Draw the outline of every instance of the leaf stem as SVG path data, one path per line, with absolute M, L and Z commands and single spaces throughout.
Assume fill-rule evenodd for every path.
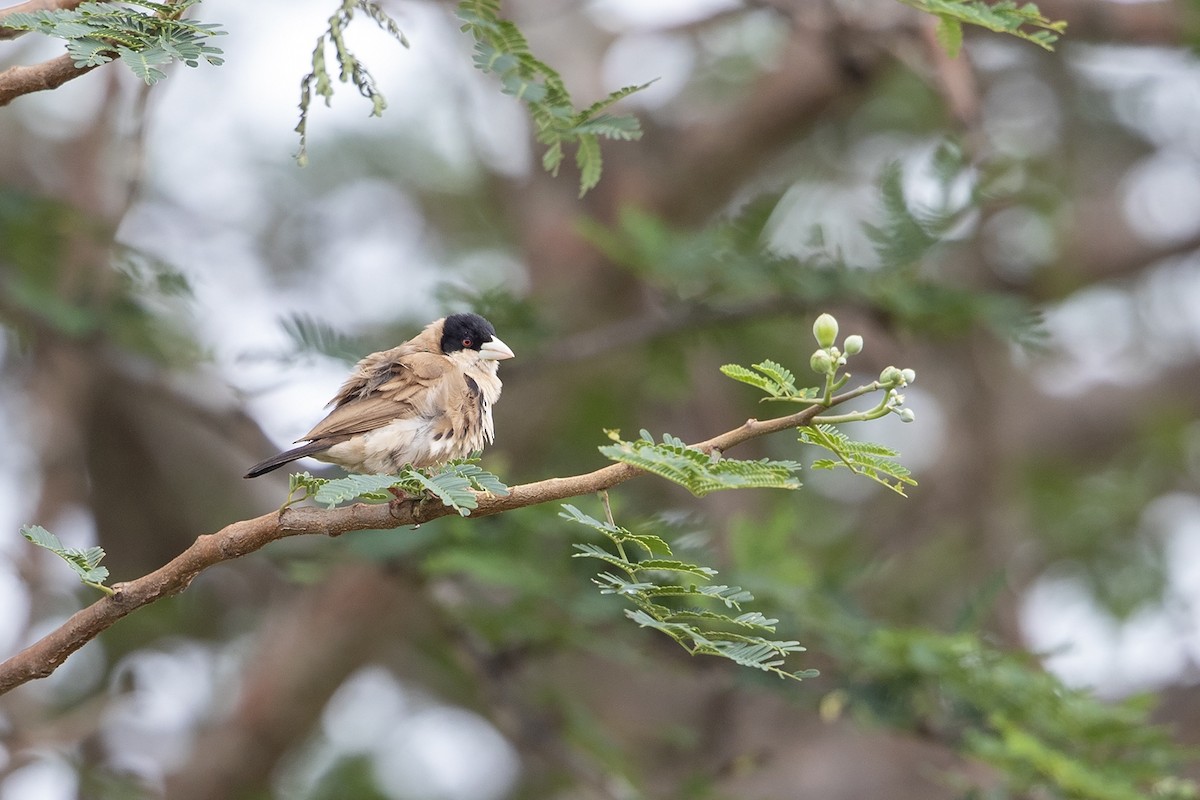
M 109 597 L 115 596 L 115 591 L 111 588 L 103 584 L 84 579 L 80 581 L 85 585 L 95 589 L 99 590 Z

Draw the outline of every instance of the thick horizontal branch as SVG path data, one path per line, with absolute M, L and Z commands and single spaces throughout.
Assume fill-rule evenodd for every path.
M 397 504 L 356 504 L 335 509 L 289 508 L 230 525 L 214 533 L 201 536 L 179 556 L 151 574 L 113 586 L 114 593 L 73 614 L 62 626 L 0 664 L 0 695 L 31 680 L 49 676 L 75 651 L 134 610 L 183 591 L 200 572 L 221 562 L 247 555 L 274 541 L 292 536 L 314 534 L 334 536 L 357 530 L 393 528 L 424 523 L 455 512 L 432 497 Z M 508 496 L 482 495 L 472 517 L 487 516 L 609 489 L 644 472 L 620 462 L 582 475 L 550 479 L 512 487 Z M 807 424 L 826 406 L 809 406 L 795 414 L 767 420 L 747 420 L 743 425 L 694 446 L 706 452 L 727 450 L 751 439 Z M 832 406 L 863 393 L 855 389 L 833 399 Z
M 39 91 L 55 89 L 63 84 L 92 70 L 96 66 L 75 67 L 73 57 L 67 53 L 53 59 L 33 65 L 12 67 L 0 73 L 0 106 L 5 106 L 17 97 Z

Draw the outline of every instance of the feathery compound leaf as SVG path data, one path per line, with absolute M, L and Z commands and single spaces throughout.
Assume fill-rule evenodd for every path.
M 402 478 L 395 475 L 374 475 L 354 474 L 342 478 L 330 480 L 318 485 L 312 499 L 331 508 L 341 503 L 360 498 L 375 500 L 383 500 L 389 497 L 387 489 L 402 484 Z
M 880 181 L 884 222 L 880 227 L 868 224 L 863 225 L 864 230 L 875 246 L 876 252 L 883 266 L 891 268 L 907 266 L 915 263 L 937 243 L 937 238 L 929 233 L 907 203 L 903 189 L 903 175 L 899 162 L 891 162 L 884 168 Z
M 615 444 L 599 447 L 600 452 L 614 461 L 626 463 L 677 483 L 699 497 L 717 490 L 741 488 L 772 488 L 797 489 L 802 485 L 793 475 L 802 467 L 799 463 L 791 461 L 716 459 L 685 445 L 681 440 L 664 433 L 663 443 L 656 443 L 643 431 L 643 438 L 632 442 L 619 441 Z
M 354 16 L 356 10 L 361 10 L 404 47 L 409 47 L 409 43 L 397 24 L 375 0 L 342 0 L 337 10 L 329 17 L 327 30 L 318 36 L 311 58 L 312 70 L 301 78 L 300 116 L 294 131 L 299 134 L 300 144 L 295 157 L 300 167 L 307 164 L 307 134 L 309 109 L 313 92 L 324 98 L 328 107 L 334 91 L 326 60 L 326 46 L 333 44 L 335 58 L 339 67 L 338 78 L 343 83 L 352 82 L 361 95 L 371 102 L 371 116 L 381 116 L 387 105 L 385 97 L 376 87 L 373 76 L 346 45 L 344 33 Z
M 486 492 L 498 496 L 507 496 L 510 492 L 508 487 L 494 474 L 484 470 L 473 463 L 467 462 L 453 462 L 444 466 L 444 471 L 452 473 L 467 480 L 473 488 L 481 492 Z
M 642 133 L 638 119 L 630 115 L 599 114 L 595 117 L 576 124 L 572 129 L 573 134 L 603 136 L 610 139 L 630 141 L 640 139 Z
M 761 638 L 703 630 L 690 624 L 656 617 L 641 609 L 627 610 L 625 615 L 641 627 L 648 627 L 665 633 L 685 647 L 692 655 L 711 655 L 723 657 L 742 665 L 773 673 L 780 677 L 798 680 L 813 677 L 819 674 L 816 670 L 790 672 L 780 669 L 788 654 L 806 650 L 794 641 L 773 641 Z
M 1019 5 L 1011 0 L 989 3 L 982 0 L 900 0 L 905 4 L 939 17 L 939 40 L 951 55 L 956 54 L 951 49 L 951 45 L 961 41 L 961 30 L 957 36 L 942 33 L 942 28 L 951 21 L 979 26 L 995 32 L 1008 34 L 1031 42 L 1050 51 L 1067 27 L 1066 21 L 1052 21 L 1045 17 L 1033 2 Z
M 306 490 L 305 498 L 310 497 L 330 508 L 347 501 L 359 498 L 375 501 L 390 499 L 393 495 L 389 490 L 395 488 L 415 497 L 429 493 L 465 517 L 479 505 L 476 491 L 502 495 L 508 493 L 508 488 L 494 475 L 466 460 L 445 464 L 438 473 L 428 474 L 416 469 L 409 468 L 397 475 L 351 475 L 338 479 L 328 480 L 313 478 L 306 473 L 293 475 L 288 504 L 292 503 L 294 494 L 299 489 Z
M 718 574 L 717 570 L 711 568 L 675 560 L 663 559 L 648 559 L 637 562 L 637 569 L 642 570 L 652 570 L 674 572 L 691 575 L 702 578 L 707 579 Z
M 874 443 L 853 441 L 832 425 L 821 424 L 800 428 L 801 443 L 817 445 L 833 453 L 838 460 L 823 459 L 813 462 L 813 468 L 831 470 L 840 466 L 848 468 L 851 472 L 870 478 L 905 497 L 904 485 L 916 486 L 917 482 L 910 477 L 910 471 L 896 460 L 899 454 L 894 450 Z
M 306 352 L 317 353 L 353 363 L 357 361 L 364 349 L 360 342 L 336 329 L 328 323 L 303 313 L 297 313 L 281 319 L 281 327 L 299 350 Z
M 289 476 L 289 489 L 287 498 L 281 507 L 280 511 L 296 503 L 315 497 L 320 488 L 329 482 L 329 480 L 312 476 L 308 471 L 293 473 Z
M 721 372 L 732 379 L 758 388 L 774 396 L 778 396 L 778 389 L 774 383 L 764 376 L 740 365 L 734 364 L 727 364 L 720 367 Z
M 664 586 L 655 586 L 645 591 L 648 597 L 690 597 L 720 600 L 727 608 L 740 610 L 740 604 L 753 601 L 753 595 L 740 587 L 720 585 L 690 586 L 668 585 Z
M 115 54 L 110 43 L 101 40 L 90 38 L 75 38 L 67 41 L 67 52 L 72 56 L 75 67 L 80 69 L 91 66 L 98 66 L 113 60 Z
M 572 504 L 560 504 L 563 510 L 558 516 L 587 526 L 611 538 L 615 539 L 628 533 L 624 528 L 597 519 L 581 511 Z
M 417 484 L 440 499 L 445 506 L 452 507 L 462 516 L 469 516 L 470 511 L 478 507 L 477 497 L 468 479 L 452 471 L 442 472 L 429 477 L 414 469 L 409 469 L 402 474 L 404 478 Z
M 617 544 L 633 543 L 645 550 L 648 556 L 662 555 L 669 557 L 672 553 L 667 542 L 660 537 L 652 534 L 633 533 L 623 528 L 596 519 L 582 512 L 571 504 L 562 504 L 564 511 L 559 513 L 560 517 L 588 526 L 601 533 Z
M 119 57 L 140 79 L 152 85 L 166 76 L 163 67 L 178 60 L 194 68 L 202 59 L 215 66 L 223 63 L 220 49 L 206 43 L 211 37 L 226 34 L 218 25 L 181 20 L 179 15 L 200 0 L 187 0 L 171 5 L 142 2 L 122 3 L 84 2 L 72 10 L 51 10 L 11 14 L 4 20 L 3 27 L 37 32 L 67 41 L 67 49 L 77 68 L 101 65 Z M 133 10 L 129 4 L 146 9 L 149 13 Z
M 649 590 L 655 588 L 655 584 L 647 582 L 637 582 L 631 581 L 609 572 L 599 573 L 592 581 L 601 587 L 600 594 L 612 594 L 642 596 Z
M 602 170 L 602 157 L 597 136 L 620 140 L 635 140 L 642 136 L 640 124 L 633 116 L 605 113 L 607 108 L 622 98 L 645 88 L 650 84 L 623 87 L 583 110 L 576 109 L 561 77 L 555 70 L 532 54 L 524 36 L 515 24 L 500 16 L 500 3 L 493 0 L 462 0 L 456 12 L 462 23 L 461 29 L 476 39 L 474 64 L 480 71 L 497 75 L 502 91 L 524 102 L 528 108 L 538 141 L 548 147 L 541 161 L 546 172 L 556 175 L 564 157 L 564 145 L 576 145 L 575 162 L 580 172 L 580 197 L 598 183 Z
M 113 595 L 113 589 L 103 585 L 109 576 L 109 570 L 99 564 L 105 556 L 104 550 L 97 546 L 85 549 L 65 548 L 58 537 L 41 526 L 35 525 L 22 526 L 22 535 L 33 544 L 48 550 L 64 560 L 78 576 L 83 584 L 98 589 L 108 595 Z
M 752 366 L 772 381 L 785 394 L 792 395 L 796 393 L 795 379 L 793 374 L 783 366 L 771 360 L 766 360 Z
M 689 619 L 697 619 L 710 620 L 721 623 L 732 624 L 747 628 L 774 632 L 777 619 L 768 619 L 758 612 L 750 612 L 733 617 L 701 609 L 688 609 L 669 615 L 666 619 L 673 622 Z
M 815 387 L 796 388 L 794 374 L 778 363 L 770 360 L 766 360 L 749 368 L 735 364 L 728 364 L 720 367 L 721 372 L 734 380 L 759 388 L 770 396 L 763 400 L 783 400 L 797 402 L 804 402 L 815 400 L 820 394 L 820 390 Z
M 580 188 L 579 197 L 582 198 L 590 189 L 595 187 L 599 182 L 602 170 L 602 155 L 597 137 L 593 134 L 583 134 L 579 136 L 575 159 L 576 164 L 580 171 Z
M 593 543 L 576 543 L 573 557 L 598 559 L 622 572 L 602 571 L 593 580 L 602 594 L 623 598 L 635 606 L 625 614 L 640 626 L 655 629 L 671 637 L 690 653 L 720 656 L 792 679 L 815 676 L 815 670 L 791 673 L 779 669 L 785 655 L 804 649 L 793 641 L 772 641 L 727 630 L 733 628 L 773 632 L 776 621 L 754 610 L 733 616 L 705 608 L 673 608 L 656 601 L 661 600 L 677 604 L 678 600 L 705 601 L 739 611 L 741 603 L 753 600 L 752 595 L 739 587 L 670 583 L 660 583 L 652 579 L 662 575 L 707 580 L 718 573 L 714 569 L 671 559 L 649 558 L 636 562 L 627 556 L 623 542 L 636 542 L 654 555 L 654 547 L 669 549 L 663 540 L 653 535 L 632 533 L 612 523 L 599 520 L 567 503 L 559 516 L 598 531 L 617 546 L 617 554 Z M 683 445 L 679 440 L 668 436 L 667 441 Z
M 573 558 L 595 558 L 622 569 L 632 575 L 637 571 L 637 566 L 626 559 L 608 552 L 599 546 L 588 543 L 576 543 L 572 545 L 579 552 L 572 554 Z
M 755 642 L 716 642 L 712 644 L 715 653 L 731 660 L 738 664 L 767 671 L 780 672 L 778 667 L 784 663 L 784 658 L 779 649 L 765 640 Z M 800 651 L 804 648 L 795 648 Z

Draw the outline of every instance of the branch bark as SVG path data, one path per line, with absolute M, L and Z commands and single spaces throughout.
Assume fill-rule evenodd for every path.
M 7 105 L 17 97 L 34 92 L 54 89 L 69 81 L 95 69 L 96 65 L 79 68 L 74 66 L 74 58 L 67 53 L 52 59 L 33 65 L 12 67 L 0 73 L 0 107 Z
M 0 695 L 29 681 L 49 676 L 74 652 L 134 610 L 183 591 L 200 572 L 221 562 L 247 555 L 274 541 L 291 536 L 317 534 L 336 536 L 352 531 L 417 525 L 451 514 L 453 510 L 430 498 L 410 500 L 396 506 L 356 504 L 335 509 L 289 508 L 231 524 L 217 532 L 201 536 L 181 554 L 156 571 L 135 580 L 114 585 L 114 593 L 73 614 L 62 626 L 0 664 Z M 515 486 L 507 496 L 481 495 L 471 518 L 494 515 L 521 508 L 602 491 L 644 473 L 640 470 L 620 462 L 588 473 Z M 792 415 L 765 420 L 750 419 L 740 426 L 694 446 L 705 452 L 724 451 L 752 439 L 810 423 L 817 414 L 863 393 L 853 390 L 833 398 L 829 406 L 814 405 Z

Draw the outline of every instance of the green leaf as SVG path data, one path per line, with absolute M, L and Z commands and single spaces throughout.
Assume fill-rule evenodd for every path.
M 1066 21 L 1053 21 L 1044 16 L 1035 4 L 1029 3 L 1019 6 L 1011 0 L 1001 0 L 989 3 L 984 0 L 899 0 L 907 5 L 937 16 L 941 27 L 945 20 L 952 20 L 957 24 L 969 24 L 979 26 L 995 32 L 1011 35 L 1031 42 L 1048 50 L 1053 50 L 1055 44 L 1067 28 Z M 939 41 L 946 44 L 939 29 Z
M 406 49 L 409 42 L 396 23 L 375 0 L 343 0 L 328 21 L 328 29 L 318 36 L 311 58 L 311 71 L 301 78 L 300 115 L 295 130 L 301 140 L 295 157 L 300 167 L 307 164 L 308 117 L 312 95 L 323 97 L 328 107 L 334 92 L 333 83 L 327 67 L 326 47 L 332 45 L 338 68 L 338 79 L 344 83 L 351 82 L 361 95 L 371 102 L 371 116 L 381 116 L 387 105 L 385 97 L 377 88 L 372 74 L 347 46 L 344 35 L 357 10 L 361 10 Z
M 875 246 L 876 252 L 884 268 L 904 267 L 916 264 L 939 240 L 927 231 L 923 222 L 910 208 L 905 197 L 903 187 L 903 175 L 899 162 L 892 162 L 885 166 L 881 176 L 880 185 L 882 198 L 883 226 L 863 224 L 864 230 Z
M 720 367 L 720 372 L 733 379 L 760 389 L 774 396 L 778 396 L 778 390 L 772 381 L 756 372 L 737 364 L 727 364 Z
M 444 470 L 467 480 L 474 489 L 497 496 L 507 496 L 510 492 L 509 488 L 494 474 L 484 470 L 472 462 L 452 462 L 444 466 Z
M 324 321 L 303 313 L 297 313 L 281 319 L 281 327 L 299 350 L 328 356 L 352 363 L 359 359 L 364 350 L 362 342 L 336 329 Z
M 740 609 L 740 604 L 753 601 L 754 597 L 751 593 L 737 586 L 713 585 L 696 586 L 662 585 L 645 590 L 647 595 L 653 597 L 667 597 L 671 596 L 713 599 L 719 600 L 728 608 Z
M 636 563 L 637 570 L 656 570 L 683 573 L 706 579 L 718 574 L 717 570 L 707 567 L 680 561 L 668 559 L 646 559 Z
M 741 665 L 768 671 L 778 671 L 778 667 L 784 663 L 784 659 L 781 654 L 779 648 L 765 641 L 755 642 L 716 642 L 711 645 L 716 653 Z M 797 646 L 796 650 L 804 650 Z
M 572 133 L 602 136 L 610 139 L 630 141 L 640 139 L 642 133 L 639 120 L 631 115 L 620 115 L 600 114 L 595 117 L 579 123 L 572 128 Z
M 597 545 L 586 543 L 578 543 L 571 545 L 580 552 L 572 554 L 573 558 L 593 558 L 601 560 L 618 567 L 631 574 L 637 572 L 637 565 L 625 559 L 610 553 Z
M 610 594 L 642 596 L 649 590 L 656 588 L 652 582 L 631 581 L 609 572 L 604 572 L 599 574 L 592 581 L 601 587 L 601 594 Z
M 661 444 L 655 442 L 643 431 L 643 438 L 632 442 L 621 441 L 613 445 L 600 446 L 599 450 L 610 459 L 631 465 L 679 484 L 699 497 L 717 490 L 743 488 L 769 488 L 798 489 L 801 485 L 794 475 L 801 467 L 800 463 L 791 461 L 715 459 L 688 446 L 666 433 Z
M 316 502 L 331 508 L 348 501 L 360 498 L 375 500 L 382 500 L 390 498 L 387 488 L 402 485 L 402 478 L 395 475 L 375 475 L 353 474 L 342 478 L 329 480 L 318 485 L 313 498 Z
M 778 363 L 770 360 L 766 360 L 749 368 L 735 364 L 727 364 L 720 367 L 721 372 L 732 379 L 758 388 L 769 395 L 768 400 L 783 400 L 793 402 L 809 402 L 816 399 L 820 394 L 820 390 L 815 387 L 796 388 L 794 374 Z
M 328 479 L 315 477 L 306 471 L 293 473 L 289 476 L 289 488 L 287 498 L 281 507 L 280 511 L 294 504 L 314 497 L 321 487 L 329 483 Z
M 453 508 L 462 516 L 469 516 L 470 511 L 478 507 L 477 497 L 468 479 L 452 471 L 439 473 L 428 477 L 413 468 L 404 472 L 404 477 L 415 482 L 441 500 L 445 506 Z
M 602 171 L 602 158 L 597 136 L 618 140 L 633 140 L 641 137 L 640 123 L 632 116 L 606 113 L 606 109 L 622 98 L 645 88 L 648 84 L 623 87 L 583 110 L 576 109 L 560 75 L 548 65 L 533 55 L 525 37 L 516 25 L 500 16 L 500 3 L 493 0 L 463 0 L 457 7 L 457 16 L 462 22 L 461 29 L 475 39 L 474 64 L 480 71 L 496 75 L 502 91 L 526 103 L 533 123 L 537 140 L 548 147 L 542 158 L 542 166 L 548 172 L 556 176 L 563 160 L 566 145 L 576 144 L 575 160 L 580 172 L 580 197 L 597 184 Z
M 562 504 L 563 511 L 559 513 L 560 517 L 588 526 L 603 534 L 615 543 L 623 544 L 627 542 L 635 544 L 642 548 L 649 556 L 660 555 L 671 556 L 671 550 L 667 542 L 660 537 L 652 534 L 632 533 L 624 528 L 601 521 L 582 512 L 572 504 Z
M 853 441 L 832 425 L 820 424 L 814 426 L 808 426 L 800 428 L 800 439 L 802 443 L 816 445 L 825 449 L 837 456 L 837 460 L 821 459 L 814 461 L 812 468 L 830 470 L 843 466 L 856 474 L 870 478 L 903 496 L 905 486 L 914 486 L 918 483 L 912 478 L 910 471 L 896 460 L 899 454 L 892 449 L 874 443 Z
M 963 38 L 963 31 L 961 22 L 954 17 L 947 15 L 940 15 L 935 30 L 935 35 L 939 43 L 951 58 L 956 58 L 961 50 Z
M 125 47 L 118 47 L 117 51 L 122 61 L 140 78 L 148 85 L 152 85 L 166 77 L 166 73 L 158 67 L 166 62 L 159 55 L 166 56 L 165 52 L 160 49 L 135 50 Z
M 803 650 L 795 641 L 772 641 L 729 630 L 733 628 L 773 632 L 778 621 L 755 611 L 746 611 L 733 616 L 704 608 L 671 608 L 657 600 L 674 602 L 681 598 L 722 604 L 726 608 L 741 611 L 740 604 L 753 600 L 753 596 L 739 587 L 657 582 L 658 576 L 709 579 L 718 573 L 714 569 L 677 560 L 652 558 L 636 562 L 628 558 L 621 543 L 635 540 L 644 547 L 666 547 L 665 541 L 648 534 L 633 534 L 613 523 L 598 520 L 569 504 L 564 504 L 561 517 L 593 529 L 617 545 L 618 554 L 592 543 L 575 544 L 573 557 L 597 559 L 621 572 L 601 571 L 593 580 L 602 595 L 620 597 L 635 606 L 624 613 L 640 626 L 654 629 L 668 635 L 691 653 L 724 657 L 741 664 L 769 671 L 784 677 L 799 679 L 816 675 L 815 671 L 787 672 L 779 668 L 787 654 Z
M 542 165 L 544 170 L 553 176 L 557 176 L 559 168 L 564 158 L 563 145 L 561 140 L 555 142 L 547 149 L 542 158 Z
M 579 120 L 591 120 L 597 116 L 603 111 L 622 99 L 647 88 L 658 80 L 657 78 L 643 84 L 625 86 L 611 93 L 604 98 L 594 103 L 578 115 Z
M 697 609 L 690 609 L 678 612 L 665 617 L 669 621 L 677 621 L 689 619 L 706 620 L 721 623 L 737 625 L 743 627 L 774 632 L 777 619 L 766 618 L 759 612 L 748 612 L 735 617 L 731 617 L 715 612 Z
M 165 77 L 164 67 L 177 60 L 191 67 L 197 66 L 201 58 L 213 65 L 222 64 L 221 50 L 207 43 L 211 37 L 226 34 L 218 25 L 181 20 L 179 15 L 198 0 L 188 0 L 170 5 L 133 0 L 125 4 L 86 2 L 71 10 L 51 10 L 11 14 L 5 19 L 4 27 L 37 32 L 67 41 L 67 50 L 78 68 L 97 66 L 119 57 L 140 78 L 150 85 Z M 132 9 L 129 4 L 145 9 L 148 13 Z
M 85 585 L 98 589 L 109 595 L 113 595 L 113 589 L 103 585 L 109 576 L 109 570 L 99 564 L 106 555 L 101 547 L 96 546 L 85 549 L 65 548 L 58 537 L 41 526 L 35 525 L 22 526 L 22 535 L 33 544 L 48 550 L 63 559 Z
M 579 136 L 575 159 L 576 164 L 580 171 L 580 186 L 579 197 L 582 198 L 590 189 L 595 187 L 599 182 L 602 170 L 602 156 L 598 140 L 594 134 L 583 134 Z
M 558 516 L 590 527 L 614 539 L 629 534 L 624 528 L 599 520 L 581 511 L 572 504 L 566 503 L 561 505 L 563 510 Z

